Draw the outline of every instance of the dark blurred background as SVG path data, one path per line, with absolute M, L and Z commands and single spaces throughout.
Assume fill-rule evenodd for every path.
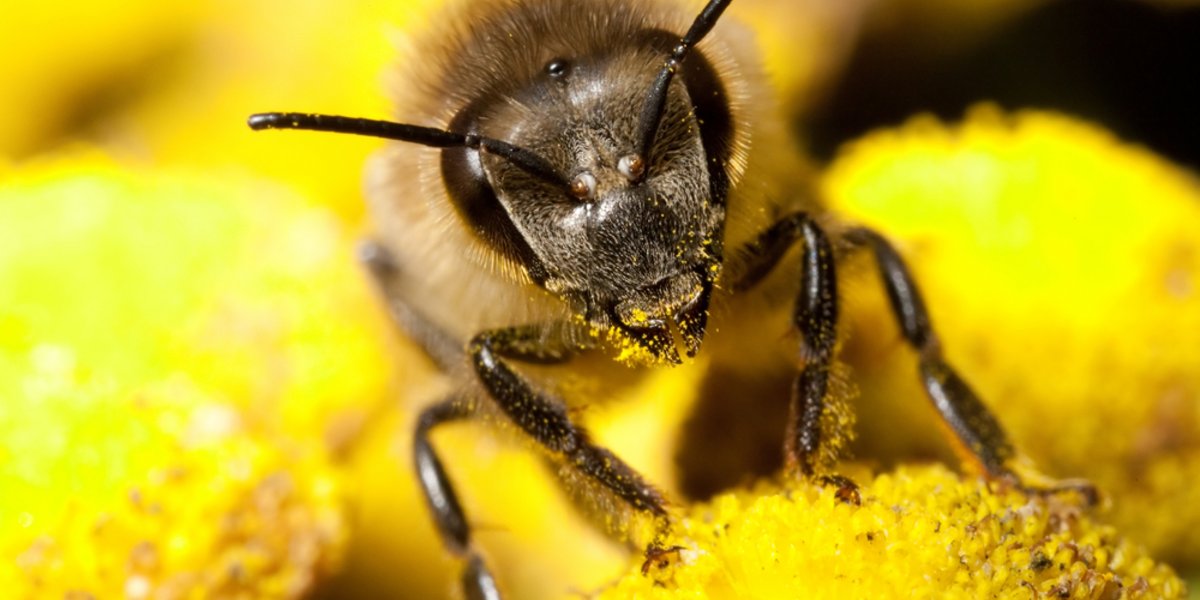
M 1044 108 L 1057 110 L 1103 124 L 1123 139 L 1145 145 L 1195 170 L 1200 162 L 1200 7 L 1166 7 L 1127 0 L 1061 0 L 1040 5 L 1002 24 L 984 36 L 962 44 L 942 44 L 946 31 L 923 26 L 918 13 L 866 28 L 843 73 L 821 103 L 802 124 L 817 155 L 827 159 L 841 143 L 877 127 L 899 123 L 914 113 L 931 112 L 947 120 L 958 120 L 969 105 L 988 99 L 1007 109 Z

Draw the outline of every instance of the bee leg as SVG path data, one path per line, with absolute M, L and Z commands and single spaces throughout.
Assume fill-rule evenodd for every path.
M 470 404 L 459 397 L 453 396 L 423 410 L 418 418 L 413 438 L 413 461 L 421 491 L 445 547 L 465 563 L 459 580 L 465 597 L 474 600 L 499 600 L 500 594 L 496 582 L 482 557 L 471 544 L 470 528 L 451 482 L 429 439 L 430 432 L 439 425 L 468 419 L 472 412 Z M 373 241 L 363 241 L 358 248 L 359 259 L 367 268 L 384 298 L 393 319 L 401 330 L 418 344 L 430 359 L 445 373 L 463 363 L 465 354 L 453 338 L 412 308 L 398 292 L 396 284 L 400 267 L 385 247 Z
M 537 335 L 537 328 L 516 327 L 480 333 L 470 342 L 468 350 L 479 380 L 504 414 L 517 426 L 552 454 L 638 511 L 652 515 L 656 529 L 654 537 L 646 549 L 647 562 L 642 566 L 648 572 L 652 557 L 662 557 L 667 551 L 663 545 L 670 528 L 664 500 L 659 492 L 630 467 L 610 451 L 593 443 L 586 431 L 576 425 L 570 420 L 566 407 L 560 402 L 537 391 L 523 378 L 510 368 L 504 358 L 526 362 L 553 363 L 565 358 L 562 350 Z
M 445 546 L 454 555 L 465 561 L 465 566 L 461 576 L 461 585 L 467 598 L 476 599 L 498 600 L 500 596 L 495 580 L 481 557 L 471 544 L 470 528 L 453 487 L 440 461 L 429 440 L 429 432 L 437 426 L 467 418 L 471 413 L 469 405 L 456 396 L 427 407 L 419 416 L 414 437 L 413 454 L 414 464 L 424 498 Z
M 412 307 L 399 292 L 397 282 L 400 268 L 388 250 L 378 243 L 371 241 L 362 241 L 358 248 L 359 259 L 368 269 L 385 300 L 393 320 L 406 336 L 415 341 L 430 359 L 444 372 L 451 372 L 464 362 L 466 356 L 460 343 Z M 554 335 L 547 335 L 547 327 L 532 327 L 513 328 L 509 345 L 505 350 L 506 356 L 526 362 L 541 364 L 559 364 L 567 361 L 585 346 L 578 344 L 561 343 L 555 344 L 548 341 Z
M 442 372 L 452 372 L 464 363 L 465 357 L 461 343 L 412 308 L 403 298 L 398 287 L 400 267 L 396 260 L 384 246 L 372 240 L 364 240 L 359 243 L 357 254 L 360 261 L 367 269 L 384 299 L 392 319 L 408 338 L 414 341 Z
M 1000 424 L 967 383 L 943 358 L 940 344 L 934 332 L 924 303 L 909 271 L 893 246 L 880 234 L 865 228 L 856 228 L 846 233 L 846 240 L 856 245 L 869 246 L 875 257 L 890 305 L 905 339 L 919 354 L 920 377 L 924 388 L 942 418 L 956 436 L 960 445 L 984 470 L 990 478 L 1014 482 L 1018 487 L 1032 493 L 1052 493 L 1070 490 L 1080 493 L 1089 504 L 1098 501 L 1098 492 L 1089 483 L 1076 480 L 1055 482 L 1031 472 L 1027 477 L 1044 480 L 1032 485 L 1012 469 L 1017 454 Z
M 827 396 L 837 339 L 838 303 L 834 250 L 829 238 L 807 213 L 792 213 L 777 222 L 740 251 L 733 270 L 731 287 L 735 292 L 749 289 L 771 272 L 790 248 L 798 242 L 802 243 L 801 284 L 792 315 L 792 324 L 802 334 L 804 366 L 794 382 L 789 407 L 788 427 L 785 436 L 785 459 L 788 469 L 809 477 L 820 474 L 819 483 L 838 487 L 838 496 L 847 502 L 854 503 L 858 496 L 857 487 L 847 478 L 822 472 L 833 457 L 822 455 L 822 419 L 828 407 Z
M 940 344 L 934 332 L 924 303 L 906 266 L 892 245 L 878 233 L 864 228 L 857 228 L 846 233 L 847 242 L 868 246 L 873 251 L 891 308 L 906 341 L 920 354 L 920 374 L 923 385 L 938 411 L 962 444 L 992 477 L 1007 475 L 1005 464 L 1015 455 L 1014 450 L 1001 426 L 968 385 L 942 358 Z
M 544 352 L 539 350 L 538 342 L 529 336 L 530 328 L 510 328 L 484 332 L 474 337 L 468 346 L 468 353 L 480 382 L 508 419 L 551 453 L 559 457 L 577 471 L 608 490 L 636 510 L 651 514 L 660 522 L 666 518 L 665 502 L 660 494 L 635 471 L 608 450 L 594 444 L 587 433 L 571 421 L 566 407 L 558 400 L 540 393 L 510 367 L 504 357 L 520 360 L 558 357 L 559 350 L 552 347 Z
M 834 357 L 837 333 L 838 306 L 835 263 L 833 249 L 828 237 L 817 224 L 805 215 L 800 215 L 797 226 L 797 234 L 803 243 L 803 252 L 801 260 L 801 286 L 792 314 L 793 325 L 802 333 L 804 365 L 794 383 L 789 409 L 789 418 L 785 441 L 785 457 L 788 464 L 806 476 L 812 476 L 821 469 L 822 416 L 825 411 L 830 373 Z

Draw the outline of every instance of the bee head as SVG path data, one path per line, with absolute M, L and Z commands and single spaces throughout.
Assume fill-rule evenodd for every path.
M 479 103 L 460 113 L 450 129 L 480 131 L 525 149 L 543 159 L 556 175 L 549 178 L 497 155 L 460 148 L 443 151 L 443 176 L 460 211 L 482 215 L 490 208 L 498 213 L 476 232 L 520 262 L 537 284 L 571 301 L 591 324 L 602 329 L 615 328 L 660 359 L 679 361 L 675 340 L 682 341 L 687 354 L 694 354 L 703 338 L 709 294 L 719 269 L 725 214 L 724 164 L 711 164 L 704 133 L 723 134 L 712 127 L 728 121 L 728 106 L 705 105 L 705 111 L 724 113 L 703 123 L 683 77 L 666 86 L 661 115 L 649 142 L 639 118 L 662 63 L 662 55 L 645 46 L 635 46 L 598 57 L 554 58 L 547 62 L 542 76 L 500 102 Z
M 465 103 L 444 129 L 361 119 L 274 112 L 251 117 L 251 126 L 314 129 L 371 135 L 442 148 L 441 170 L 448 197 L 467 226 L 489 247 L 522 267 L 531 281 L 566 300 L 593 328 L 616 333 L 648 352 L 653 361 L 678 362 L 680 345 L 689 356 L 695 354 L 704 338 L 709 300 L 721 263 L 732 121 L 723 86 L 705 55 L 689 51 L 710 30 L 730 0 L 712 0 L 684 36 L 657 29 L 643 29 L 625 39 L 607 40 L 603 46 L 547 48 L 552 54 L 537 68 Z

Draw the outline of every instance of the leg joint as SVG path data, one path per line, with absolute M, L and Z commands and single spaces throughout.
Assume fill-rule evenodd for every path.
M 858 227 L 848 232 L 845 236 L 846 240 L 858 245 L 868 245 L 873 251 L 891 308 L 903 335 L 910 345 L 923 355 L 934 356 L 940 353 L 940 348 L 929 317 L 925 304 L 907 267 L 897 251 L 886 238 L 874 231 L 863 227 Z
M 483 332 L 473 337 L 468 344 L 467 348 L 467 352 L 471 359 L 472 363 L 477 371 L 489 370 L 496 368 L 496 353 L 494 349 L 493 340 L 491 332 Z

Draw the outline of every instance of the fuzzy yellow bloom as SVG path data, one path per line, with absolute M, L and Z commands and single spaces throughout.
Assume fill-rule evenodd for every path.
M 348 240 L 328 214 L 309 208 L 285 189 L 243 177 L 123 169 L 92 153 L 80 152 L 63 159 L 9 171 L 0 187 L 0 524 L 0 586 L 6 598 L 81 597 L 175 598 L 226 595 L 265 598 L 298 597 L 336 565 L 346 542 L 345 485 L 331 460 L 349 425 L 362 421 L 382 401 L 389 370 L 383 351 L 379 314 L 354 308 L 371 305 L 352 263 Z
M 921 118 L 895 130 L 881 131 L 850 145 L 825 176 L 825 192 L 840 212 L 884 231 L 899 243 L 923 288 L 945 350 L 1009 430 L 1017 446 L 1053 475 L 1089 478 L 1113 498 L 1113 521 L 1160 557 L 1191 569 L 1200 564 L 1200 372 L 1200 189 L 1195 175 L 1173 166 L 1145 150 L 1122 142 L 1098 127 L 1050 113 L 1028 112 L 1009 116 L 984 106 L 958 127 Z M 939 452 L 937 425 L 913 376 L 915 361 L 894 342 L 900 336 L 882 308 L 883 296 L 869 279 L 846 292 L 855 309 L 848 353 L 864 388 L 860 403 L 862 454 L 890 461 Z
M 849 505 L 836 499 L 833 490 L 803 485 L 782 490 L 767 485 L 720 496 L 710 502 L 687 507 L 676 534 L 666 543 L 679 547 L 677 558 L 666 566 L 652 566 L 647 577 L 636 564 L 625 579 L 601 595 L 606 598 L 922 598 L 1118 598 L 1166 598 L 1183 596 L 1183 585 L 1173 572 L 1121 537 L 1113 527 L 1099 524 L 1072 505 L 1033 499 L 1018 492 L 995 492 L 979 481 L 965 480 L 941 467 L 905 467 L 878 477 L 862 488 L 862 506 Z
M 35 348 L 20 382 L 24 393 L 6 396 L 0 415 L 0 472 L 4 479 L 0 513 L 4 526 L 0 542 L 0 585 L 7 598 L 179 598 L 237 593 L 262 598 L 294 598 L 311 588 L 317 577 L 334 569 L 347 533 L 340 502 L 341 486 L 320 449 L 310 444 L 288 444 L 254 429 L 234 407 L 198 389 L 183 376 L 127 388 L 76 366 L 67 347 L 44 344 Z

